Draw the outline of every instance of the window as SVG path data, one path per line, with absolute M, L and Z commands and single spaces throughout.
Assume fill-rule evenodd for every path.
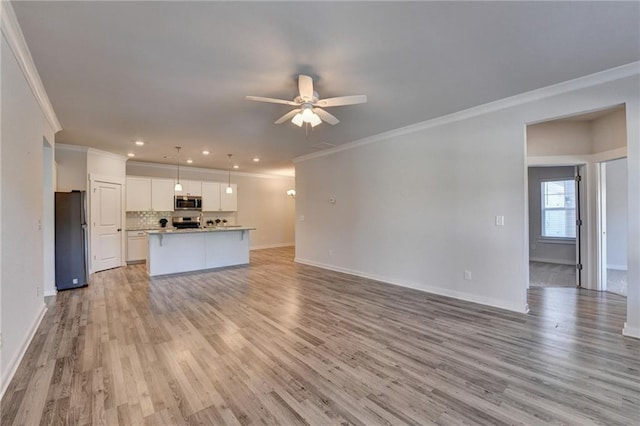
M 575 190 L 576 185 L 574 179 L 546 181 L 541 182 L 542 206 L 541 212 L 542 222 L 542 238 L 554 238 L 575 239 L 576 235 L 576 223 Z

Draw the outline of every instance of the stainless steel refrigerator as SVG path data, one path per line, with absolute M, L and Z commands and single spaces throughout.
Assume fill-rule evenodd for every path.
M 70 192 L 55 192 L 55 266 L 56 286 L 58 290 L 72 289 L 88 285 L 88 238 L 86 218 L 86 191 L 74 191 Z

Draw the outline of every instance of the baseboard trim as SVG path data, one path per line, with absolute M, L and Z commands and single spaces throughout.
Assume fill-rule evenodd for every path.
M 633 338 L 640 339 L 640 328 L 638 327 L 630 327 L 627 322 L 625 322 L 624 327 L 622 333 L 624 336 Z
M 558 264 L 565 265 L 569 265 L 571 266 L 576 264 L 575 261 L 559 260 L 558 259 L 546 258 L 530 257 L 529 260 L 532 261 L 546 263 Z
M 58 292 L 57 293 L 57 289 L 55 289 L 51 291 L 48 290 L 44 291 L 44 297 L 56 296 Z
M 289 243 L 270 244 L 264 245 L 258 245 L 250 247 L 250 251 L 273 248 L 291 247 L 295 245 L 295 243 L 291 242 Z
M 293 260 L 298 263 L 343 273 L 382 282 L 384 283 L 417 290 L 427 293 L 448 297 L 469 302 L 483 305 L 523 314 L 527 314 L 529 310 L 526 302 L 522 305 L 516 304 L 509 301 L 474 295 L 466 293 L 429 286 L 422 284 L 390 277 L 386 277 L 355 270 L 322 263 L 297 257 Z
M 43 303 L 40 310 L 25 339 L 22 343 L 18 352 L 8 364 L 8 368 L 1 378 L 0 385 L 0 400 L 3 397 L 5 392 L 24 356 L 47 310 L 47 306 Z

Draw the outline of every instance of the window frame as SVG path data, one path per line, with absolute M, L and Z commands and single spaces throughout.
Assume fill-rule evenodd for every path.
M 545 229 L 545 211 L 561 211 L 574 210 L 577 218 L 577 197 L 574 196 L 574 205 L 573 209 L 561 208 L 545 208 L 545 197 L 544 184 L 547 182 L 558 182 L 571 181 L 575 184 L 575 176 L 571 176 L 569 177 L 565 177 L 543 178 L 539 179 L 540 197 L 540 236 L 538 240 L 539 242 L 560 244 L 567 243 L 576 243 L 576 237 L 564 237 L 546 236 L 544 235 Z

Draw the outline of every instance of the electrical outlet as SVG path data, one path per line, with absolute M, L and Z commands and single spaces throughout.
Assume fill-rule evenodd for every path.
M 498 226 L 504 226 L 504 216 L 500 215 L 496 216 L 495 217 L 495 225 Z
M 534 250 L 536 250 L 536 246 L 537 247 L 535 243 L 532 243 L 531 245 L 531 249 Z
M 40 288 L 38 287 L 36 287 L 36 297 L 40 297 Z
M 464 279 L 466 280 L 470 280 L 468 281 L 472 280 L 472 278 L 471 271 L 465 270 L 464 273 Z

